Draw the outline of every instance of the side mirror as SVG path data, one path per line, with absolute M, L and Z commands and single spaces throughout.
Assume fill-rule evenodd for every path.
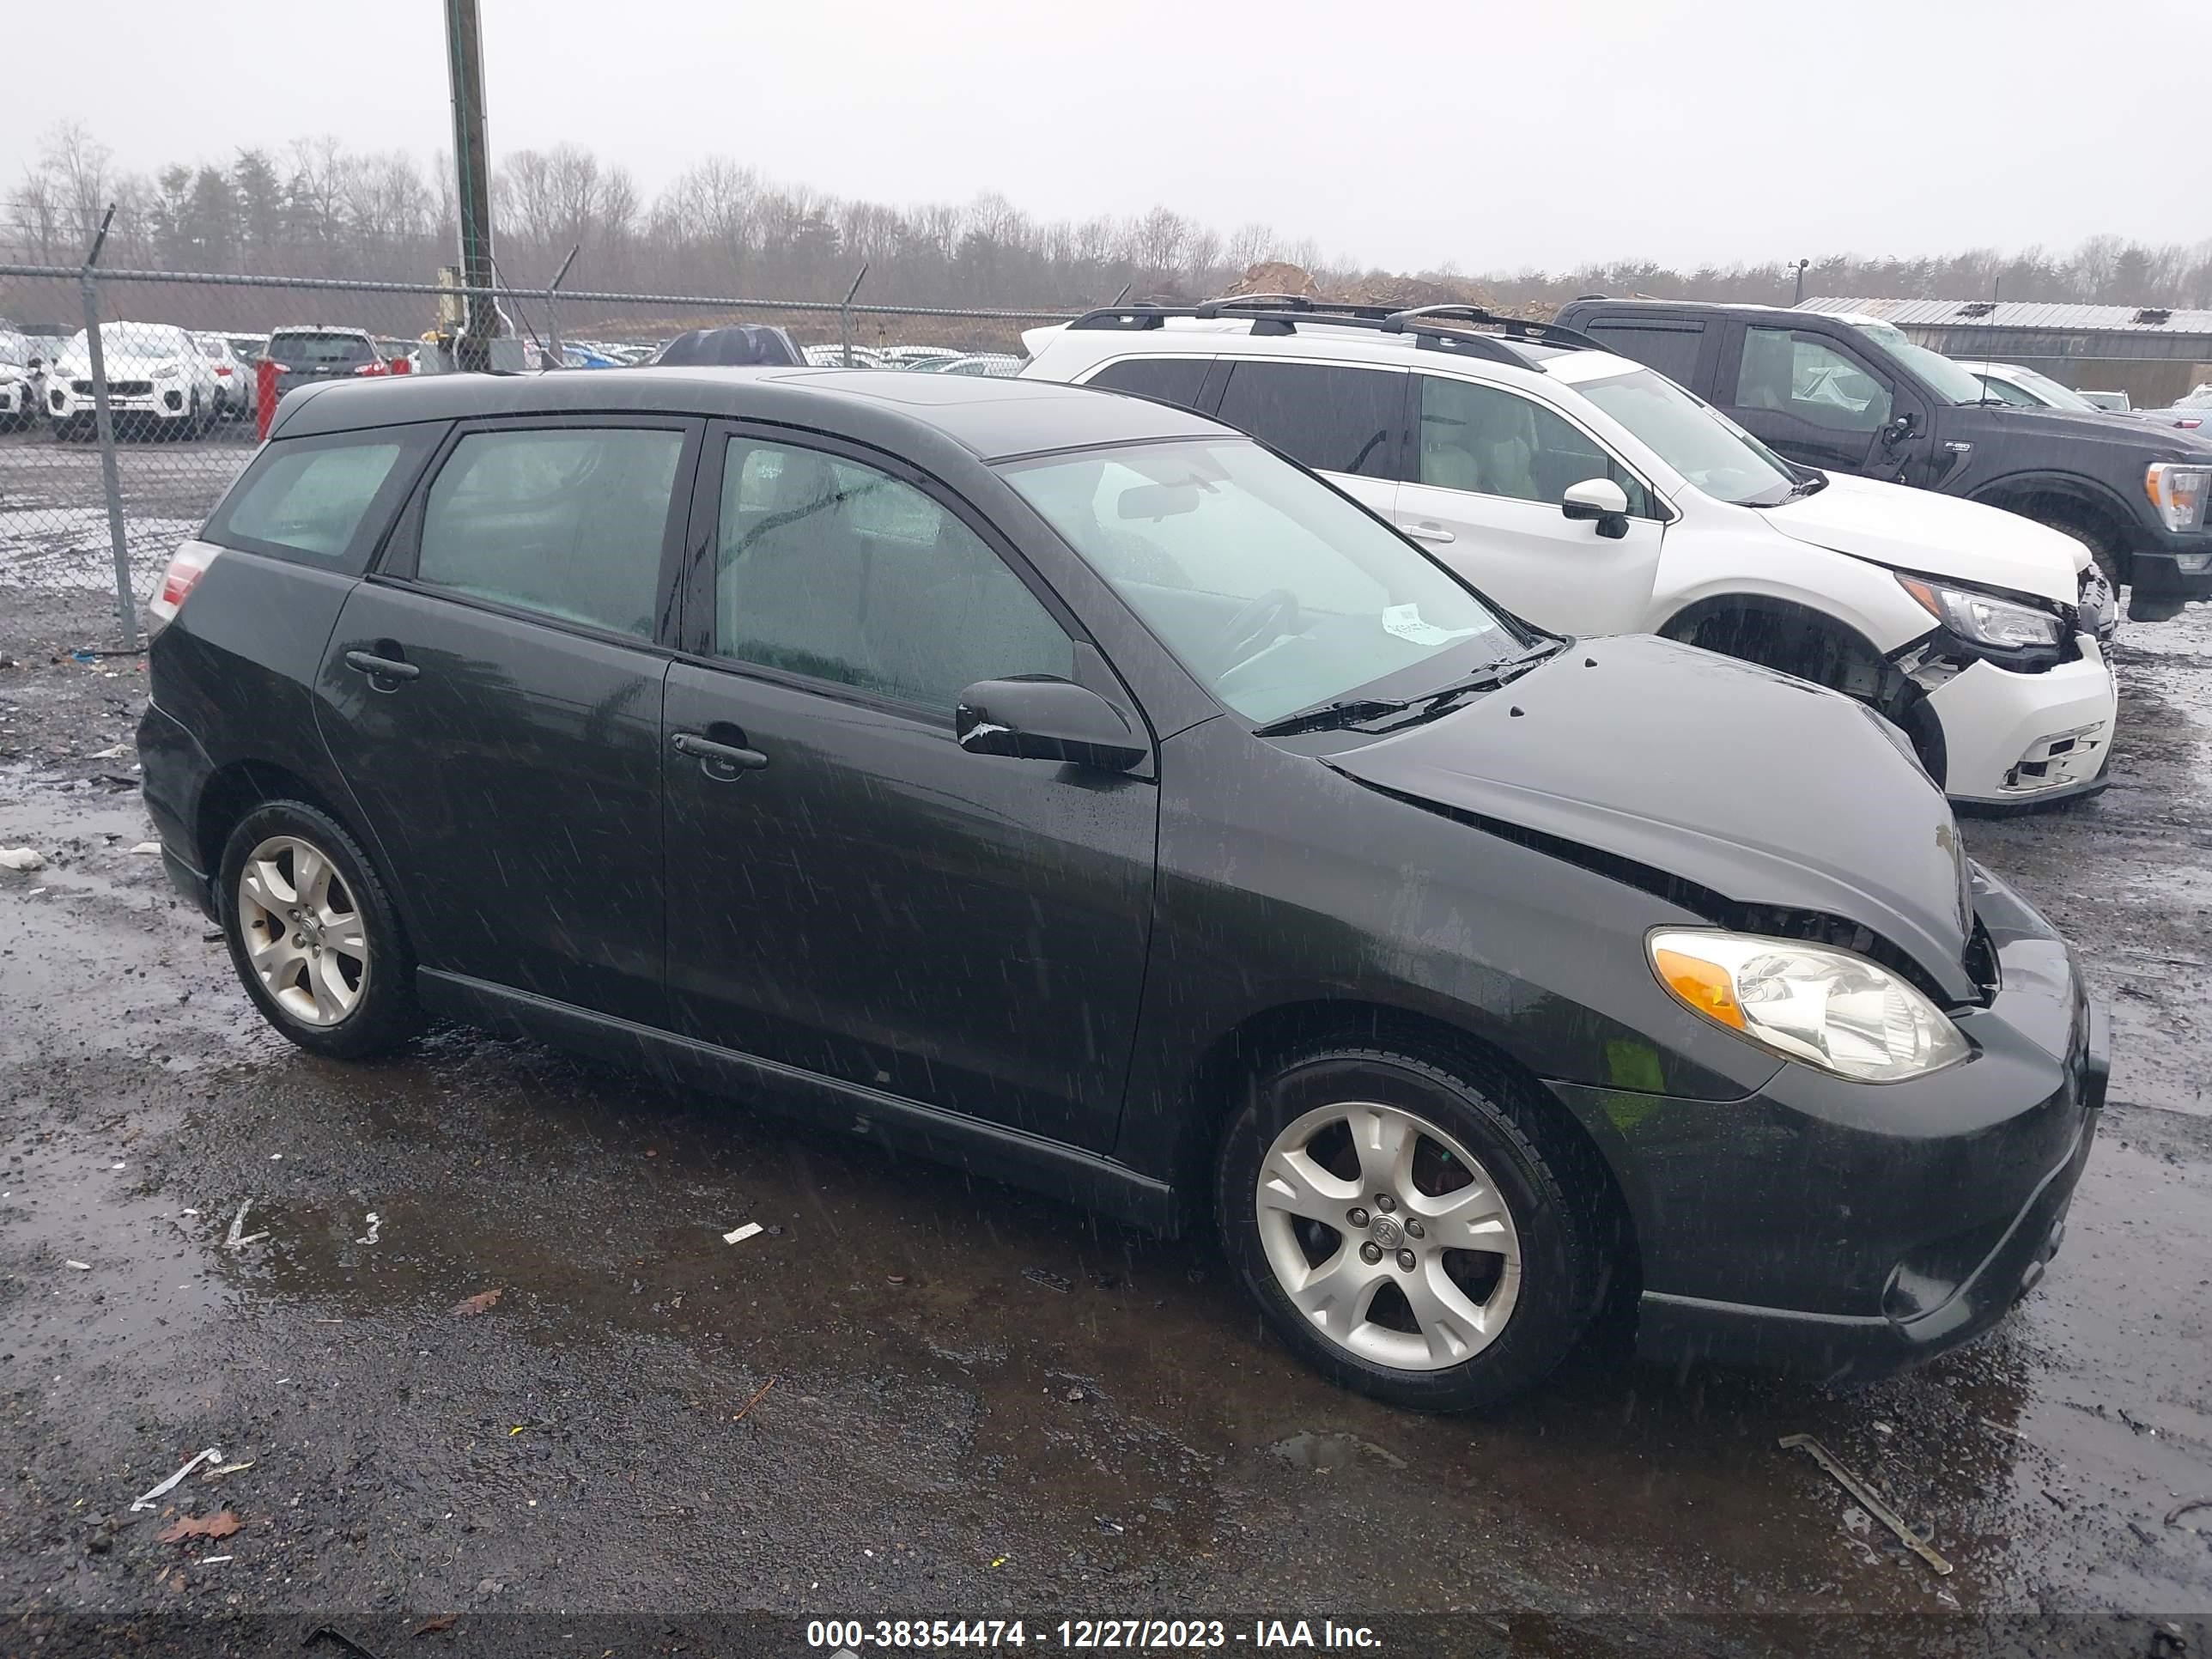
M 1627 495 L 1620 484 L 1608 477 L 1595 477 L 1573 484 L 1563 493 L 1562 514 L 1570 520 L 1595 520 L 1597 535 L 1614 540 L 1625 537 L 1629 526 Z
M 1910 439 L 1917 432 L 1917 424 L 1916 417 L 1910 412 L 1899 413 L 1881 428 L 1881 441 L 1886 447 L 1894 447 Z
M 1114 772 L 1127 772 L 1149 753 L 1149 741 L 1125 714 L 1096 693 L 1067 681 L 1046 676 L 980 681 L 963 691 L 954 718 L 958 744 L 969 753 L 1062 762 Z

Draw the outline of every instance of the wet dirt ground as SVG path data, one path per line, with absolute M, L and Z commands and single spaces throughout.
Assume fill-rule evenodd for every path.
M 149 855 L 127 741 L 143 687 L 138 659 L 74 656 L 113 639 L 96 592 L 0 589 L 0 846 L 40 848 L 47 868 L 0 875 L 0 1622 L 6 1651 L 182 1651 L 206 1614 L 284 1614 L 283 1649 L 329 1614 L 370 1651 L 483 1651 L 522 1631 L 528 1652 L 675 1651 L 683 1622 L 716 1610 L 836 1617 L 1129 1615 L 1432 1615 L 1398 1651 L 1761 1652 L 1786 1628 L 1803 1650 L 2181 1653 L 2157 1627 L 2171 1619 L 2200 1653 L 2212 1604 L 2212 610 L 2121 634 L 2124 732 L 2106 794 L 2057 814 L 1965 825 L 1973 853 L 2021 885 L 2072 935 L 2117 1024 L 2111 1107 L 2051 1273 L 1991 1339 L 1901 1378 L 1850 1391 L 1753 1376 L 1638 1369 L 1608 1331 L 1530 1399 L 1477 1419 L 1410 1417 L 1326 1387 L 1264 1336 L 1206 1238 L 1168 1244 L 1103 1227 L 1066 1207 L 529 1047 L 446 1032 L 388 1064 L 332 1066 L 291 1049 L 254 1018 L 202 918 L 173 896 Z M 1879 1489 L 1957 1570 L 1937 1577 L 1782 1436 L 1807 1432 Z M 220 1540 L 158 1542 L 174 1519 L 229 1510 L 241 1527 Z M 136 1516 L 131 1500 L 209 1447 L 221 1455 Z

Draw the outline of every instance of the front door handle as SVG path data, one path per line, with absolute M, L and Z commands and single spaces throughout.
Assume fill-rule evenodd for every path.
M 677 732 L 671 737 L 671 747 L 679 753 L 699 759 L 704 774 L 719 781 L 730 781 L 741 771 L 765 769 L 769 763 L 768 757 L 757 750 L 719 743 L 691 732 Z
M 420 667 L 399 659 L 380 656 L 368 651 L 356 649 L 347 651 L 343 657 L 346 665 L 371 678 L 373 681 L 406 682 L 420 678 Z
M 1419 540 L 1437 544 L 1450 544 L 1456 540 L 1455 532 L 1435 523 L 1419 523 L 1405 526 L 1405 533 Z

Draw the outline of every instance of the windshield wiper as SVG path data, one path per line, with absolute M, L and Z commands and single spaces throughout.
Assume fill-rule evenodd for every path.
M 1466 676 L 1418 699 L 1431 713 L 1439 711 L 1440 707 L 1465 696 L 1494 690 L 1515 680 L 1551 658 L 1565 647 L 1565 640 L 1552 640 L 1516 655 L 1498 659 L 1475 670 Z
M 1336 699 L 1255 727 L 1254 734 L 1265 737 L 1285 736 L 1343 727 L 1360 721 L 1401 712 L 1412 706 L 1410 701 L 1362 698 Z
M 1457 698 L 1500 688 L 1542 663 L 1565 647 L 1565 639 L 1547 639 L 1524 653 L 1496 659 L 1442 687 L 1407 699 L 1340 698 L 1280 718 L 1254 728 L 1255 736 L 1285 736 L 1347 726 L 1418 708 L 1426 715 L 1444 712 Z

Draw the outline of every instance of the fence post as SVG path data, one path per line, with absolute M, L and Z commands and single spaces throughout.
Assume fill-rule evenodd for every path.
M 137 628 L 107 378 L 106 373 L 95 271 L 116 209 L 112 203 L 106 209 L 80 271 L 80 285 L 94 396 L 95 421 L 114 568 L 118 611 L 126 651 L 137 648 Z
M 850 308 L 870 266 L 864 262 L 840 306 L 841 339 L 843 367 L 853 368 L 852 319 Z
M 548 328 L 547 350 L 550 359 L 546 367 L 558 368 L 562 366 L 563 356 L 556 308 L 556 295 L 581 248 L 580 244 L 574 246 L 550 281 L 545 292 Z

